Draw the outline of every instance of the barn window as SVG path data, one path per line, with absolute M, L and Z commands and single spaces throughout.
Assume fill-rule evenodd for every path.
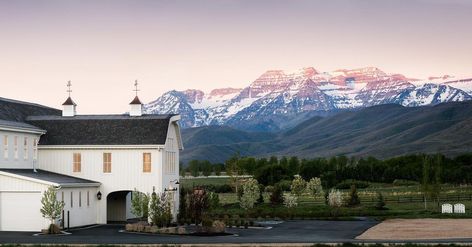
M 73 153 L 73 172 L 81 172 L 81 153 Z
M 111 157 L 111 153 L 103 153 L 103 172 L 106 173 L 111 173 L 111 161 L 112 163 Z
M 152 172 L 151 171 L 151 153 L 143 153 L 143 172 L 148 173 Z

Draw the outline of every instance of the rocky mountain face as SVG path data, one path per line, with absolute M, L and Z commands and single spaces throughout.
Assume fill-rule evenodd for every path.
M 332 112 L 362 108 L 377 105 L 394 103 L 404 106 L 420 106 L 457 101 L 463 101 L 472 99 L 472 79 L 456 79 L 450 76 L 433 77 L 423 80 L 408 78 L 400 74 L 388 74 L 377 68 L 371 67 L 349 70 L 338 70 L 331 72 L 320 72 L 310 67 L 291 73 L 280 70 L 270 70 L 264 73 L 246 88 L 227 88 L 215 89 L 208 93 L 194 89 L 190 89 L 183 91 L 169 91 L 143 107 L 146 113 L 180 113 L 182 117 L 181 125 L 185 128 L 212 125 L 226 125 L 241 129 L 266 131 L 277 130 L 293 122 L 294 125 L 314 115 L 328 115 Z

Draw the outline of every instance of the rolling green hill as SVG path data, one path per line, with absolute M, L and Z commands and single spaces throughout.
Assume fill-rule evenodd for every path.
M 237 152 L 244 156 L 287 156 L 312 157 L 343 155 L 360 157 L 370 155 L 380 158 L 384 158 L 413 153 L 430 153 L 439 152 L 452 156 L 467 152 L 472 152 L 472 101 L 439 104 L 434 106 L 414 107 L 403 107 L 399 105 L 385 105 L 375 106 L 352 112 L 342 112 L 334 116 L 322 117 L 316 116 L 288 130 L 276 133 L 248 132 L 220 126 L 210 126 L 183 130 L 184 145 L 185 149 L 182 153 L 181 159 L 185 163 L 193 159 L 208 160 L 212 162 L 222 162 Z

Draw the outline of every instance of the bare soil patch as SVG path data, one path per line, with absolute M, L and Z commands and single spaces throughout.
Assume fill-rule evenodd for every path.
M 453 239 L 472 238 L 472 219 L 389 219 L 369 229 L 365 232 L 357 237 L 355 239 L 366 240 L 424 240 L 429 239 L 433 240 L 444 239 Z

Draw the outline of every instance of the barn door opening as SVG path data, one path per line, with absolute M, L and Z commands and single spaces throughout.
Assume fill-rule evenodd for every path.
M 129 214 L 129 209 L 130 199 L 129 194 L 130 196 L 131 191 L 117 191 L 108 194 L 107 199 L 107 223 L 125 223 Z

